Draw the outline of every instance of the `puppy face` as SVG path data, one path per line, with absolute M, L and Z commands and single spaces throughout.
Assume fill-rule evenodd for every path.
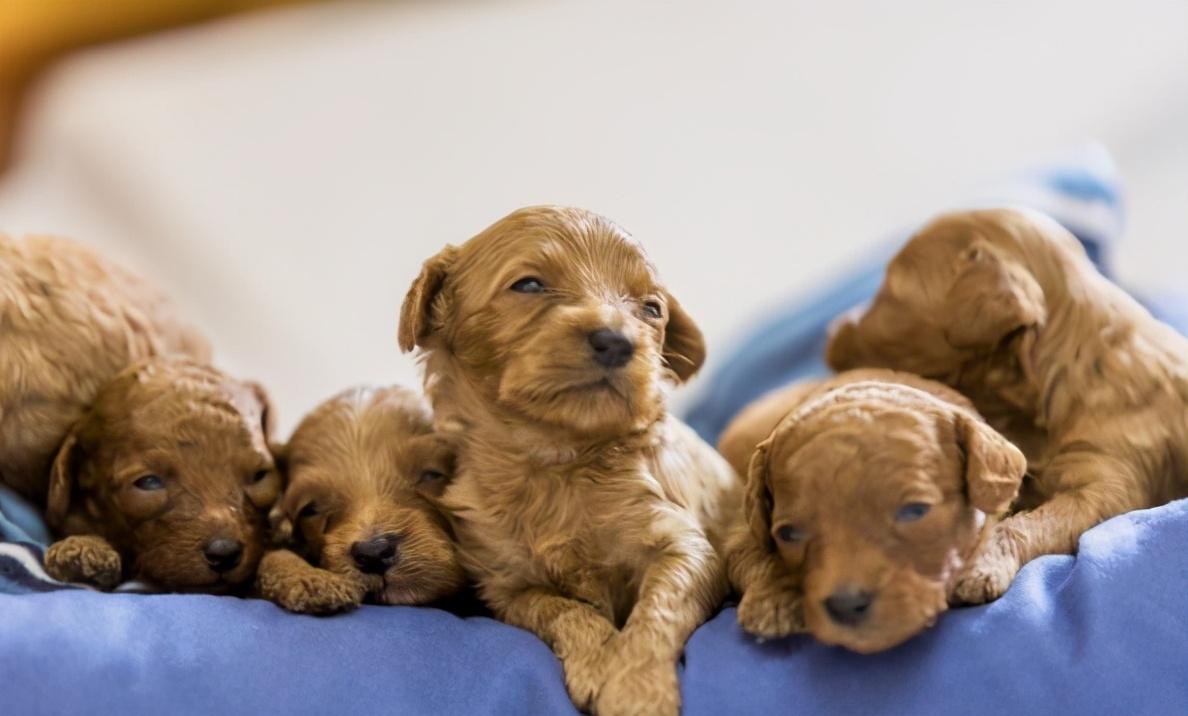
M 775 550 L 790 570 L 803 575 L 807 627 L 819 640 L 865 653 L 890 648 L 929 626 L 946 606 L 950 585 L 977 543 L 986 512 L 995 513 L 1007 508 L 1017 491 L 1026 466 L 1022 454 L 981 421 L 918 390 L 897 385 L 861 381 L 832 391 L 788 416 L 754 454 L 748 478 L 748 511 L 755 536 Z
M 417 394 L 400 388 L 371 389 L 359 388 L 346 391 L 320 406 L 299 425 L 284 453 L 289 482 L 278 508 L 282 532 L 289 532 L 293 545 L 315 564 L 334 572 L 358 576 L 368 587 L 370 596 L 382 604 L 424 604 L 452 594 L 463 585 L 463 576 L 445 521 L 434 507 L 434 500 L 442 493 L 454 465 L 451 447 L 431 433 L 431 413 Z
M 208 367 L 185 361 L 151 359 L 129 368 L 104 387 L 91 408 L 67 438 L 53 465 L 46 520 L 70 533 L 99 534 L 122 554 L 131 576 L 170 590 L 218 590 L 245 582 L 253 575 L 266 539 L 267 513 L 279 495 L 280 483 L 268 445 L 269 404 L 258 385 L 235 381 Z
M 582 435 L 599 436 L 640 429 L 657 420 L 663 410 L 661 377 L 684 381 L 693 375 L 705 359 L 701 333 L 659 280 L 638 244 L 621 229 L 601 216 L 575 208 L 535 207 L 513 212 L 459 248 L 449 247 L 428 261 L 407 295 L 401 314 L 400 341 L 406 351 L 416 346 L 447 351 L 485 401 L 531 421 L 554 425 Z
M 982 373 L 977 382 L 1003 381 L 1007 372 L 1017 379 L 1029 369 L 1029 347 L 1046 316 L 1045 297 L 1021 249 L 1032 238 L 1040 235 L 1072 256 L 1083 254 L 1074 238 L 1048 218 L 1020 211 L 1000 209 L 954 213 L 938 218 L 914 236 L 888 266 L 885 279 L 871 305 L 836 321 L 827 350 L 827 362 L 838 371 L 863 366 L 879 366 L 912 372 L 955 385 L 970 382 L 968 373 Z

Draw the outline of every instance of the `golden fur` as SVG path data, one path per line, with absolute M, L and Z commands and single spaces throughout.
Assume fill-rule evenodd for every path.
M 129 576 L 168 590 L 223 591 L 244 584 L 252 577 L 266 541 L 268 512 L 280 493 L 280 483 L 268 445 L 271 415 L 267 397 L 258 385 L 236 381 L 207 366 L 181 359 L 151 358 L 131 366 L 106 384 L 64 441 L 50 472 L 46 517 L 50 527 L 65 538 L 50 547 L 46 555 L 47 572 L 64 581 L 87 581 L 108 589 Z M 215 543 L 227 547 L 216 562 L 212 556 Z
M 551 646 L 563 663 L 568 690 L 577 706 L 604 714 L 677 712 L 679 703 L 675 666 L 689 634 L 716 608 L 727 590 L 723 560 L 715 550 L 741 503 L 741 481 L 719 455 L 665 410 L 664 381 L 687 381 L 705 360 L 702 334 L 672 295 L 662 286 L 638 243 L 610 221 L 578 208 L 536 207 L 515 211 L 459 247 L 449 246 L 426 262 L 403 304 L 399 335 L 403 349 L 423 348 L 426 388 L 433 405 L 437 429 L 458 439 L 457 473 L 442 499 L 457 533 L 464 565 L 497 617 L 534 632 Z M 593 332 L 614 331 L 633 349 L 622 365 L 604 368 L 594 360 Z
M 1042 554 L 1074 552 L 1080 534 L 1102 520 L 1130 510 L 1157 505 L 1188 494 L 1188 342 L 1098 273 L 1075 238 L 1051 219 L 1026 210 L 996 209 L 953 213 L 939 217 L 915 235 L 889 265 L 883 285 L 869 308 L 838 321 L 828 349 L 829 362 L 838 369 L 867 365 L 891 367 L 943 381 L 969 396 L 988 421 L 1024 450 L 1036 479 L 1034 501 L 1040 505 L 1000 522 L 973 566 L 959 596 L 974 603 L 992 599 L 1004 592 L 1021 565 Z
M 738 471 L 748 474 L 746 511 L 752 538 L 767 551 L 777 551 L 788 572 L 803 579 L 807 628 L 820 640 L 866 653 L 893 647 L 930 625 L 945 607 L 991 518 L 1006 510 L 1017 493 L 1026 466 L 1024 456 L 978 417 L 968 400 L 946 386 L 911 375 L 884 370 L 855 370 L 827 380 L 793 385 L 765 396 L 741 412 L 723 434 L 719 446 Z M 861 605 L 833 616 L 829 604 L 858 596 Z M 898 518 L 899 510 L 913 510 L 926 506 L 914 519 Z
M 0 481 L 39 505 L 44 505 L 51 462 L 64 437 L 105 383 L 133 362 L 156 355 L 181 354 L 203 362 L 210 360 L 209 344 L 189 326 L 178 319 L 165 297 L 141 278 L 83 246 L 67 240 L 38 236 L 20 239 L 0 236 L 0 381 Z
M 463 585 L 464 577 L 445 522 L 434 505 L 453 471 L 452 447 L 432 433 L 432 415 L 424 400 L 414 392 L 400 387 L 375 388 L 359 387 L 345 391 L 318 406 L 299 425 L 282 454 L 281 462 L 288 476 L 286 491 L 273 512 L 280 538 L 294 549 L 268 553 L 261 565 L 257 581 L 262 595 L 295 612 L 328 613 L 356 606 L 367 596 L 382 604 L 425 604 L 454 595 Z M 392 541 L 392 555 L 381 562 L 353 556 L 353 551 L 376 539 Z

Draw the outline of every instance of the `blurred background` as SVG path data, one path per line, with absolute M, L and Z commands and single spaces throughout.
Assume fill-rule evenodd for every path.
M 890 3 L 517 0 L 461 2 L 193 2 L 4 0 L 0 8 L 0 231 L 54 233 L 79 238 L 142 270 L 167 289 L 214 340 L 219 365 L 269 386 L 286 430 L 320 399 L 359 381 L 419 384 L 415 362 L 395 347 L 397 307 L 422 261 L 448 242 L 461 242 L 516 207 L 540 203 L 575 204 L 609 215 L 642 240 L 668 284 L 706 331 L 712 365 L 766 312 L 825 283 L 870 247 L 1001 178 L 1097 140 L 1114 155 L 1127 194 L 1128 230 L 1115 255 L 1117 273 L 1126 283 L 1157 289 L 1184 286 L 1188 200 L 1188 2 L 1167 0 L 1126 3 L 1046 2 L 959 3 L 913 0 Z

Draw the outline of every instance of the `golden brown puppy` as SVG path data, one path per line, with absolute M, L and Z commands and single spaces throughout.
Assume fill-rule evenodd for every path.
M 464 585 L 464 576 L 445 521 L 435 506 L 453 470 L 453 448 L 432 433 L 432 416 L 425 401 L 413 391 L 398 387 L 376 388 L 359 387 L 347 390 L 320 405 L 301 422 L 282 454 L 289 484 L 275 510 L 282 538 L 293 545 L 293 550 L 278 550 L 265 556 L 258 575 L 259 592 L 293 612 L 328 613 L 356 606 L 368 596 L 381 604 L 428 604 L 454 595 Z
M 209 344 L 188 325 L 178 319 L 165 297 L 141 278 L 96 254 L 85 246 L 66 240 L 37 236 L 15 239 L 0 235 L 0 481 L 42 507 L 45 503 L 50 464 L 68 431 L 94 399 L 100 388 L 131 363 L 150 356 L 180 354 L 206 363 L 210 359 Z
M 704 348 L 701 332 L 660 281 L 638 243 L 607 219 L 577 208 L 536 207 L 515 211 L 459 247 L 449 246 L 426 262 L 403 304 L 399 333 L 403 349 L 424 349 L 425 379 L 438 430 L 456 437 L 459 447 L 456 475 L 442 498 L 457 533 L 464 564 L 497 617 L 540 635 L 561 659 L 569 692 L 577 705 L 604 714 L 677 712 L 679 701 L 675 666 L 688 636 L 718 605 L 726 590 L 723 564 L 714 547 L 741 506 L 741 481 L 719 455 L 665 410 L 665 381 L 684 382 L 703 364 Z
M 102 388 L 91 406 L 65 440 L 52 466 L 46 515 L 49 526 L 65 538 L 48 548 L 45 567 L 51 576 L 64 581 L 85 581 L 110 589 L 123 578 L 137 578 L 165 590 L 224 591 L 245 583 L 254 573 L 265 544 L 268 512 L 280 493 L 280 482 L 268 447 L 270 408 L 262 389 L 255 384 L 236 381 L 211 368 L 187 360 L 155 358 L 132 365 Z
M 1022 564 L 1042 554 L 1074 552 L 1080 534 L 1102 520 L 1130 510 L 1157 505 L 1188 494 L 1188 343 L 1097 272 L 1074 237 L 1051 219 L 1029 211 L 996 209 L 954 213 L 939 217 L 915 235 L 889 265 L 884 283 L 868 309 L 839 321 L 828 349 L 829 363 L 839 369 L 865 365 L 907 370 L 948 383 L 970 397 L 983 416 L 1027 453 L 1042 505 L 999 523 L 959 590 L 959 597 L 974 603 L 992 599 L 1003 593 Z
M 789 572 L 803 577 L 807 627 L 819 640 L 868 654 L 895 646 L 930 625 L 948 602 L 966 564 L 994 519 L 1011 505 L 1027 467 L 1023 454 L 980 419 L 967 399 L 943 385 L 908 374 L 882 370 L 856 370 L 823 381 L 794 385 L 767 395 L 743 411 L 724 432 L 720 446 L 734 465 L 749 472 L 746 510 L 754 541 L 779 555 Z

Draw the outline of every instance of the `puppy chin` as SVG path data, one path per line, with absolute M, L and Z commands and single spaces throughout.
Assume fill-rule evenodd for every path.
M 578 371 L 565 371 L 554 377 L 538 374 L 526 376 L 527 380 L 518 380 L 519 373 L 508 371 L 500 385 L 499 401 L 530 419 L 569 430 L 576 434 L 590 437 L 613 436 L 643 429 L 659 418 L 663 409 L 663 396 L 650 376 L 635 375 L 636 371 L 606 373 L 590 370 Z
M 924 594 L 912 594 L 893 599 L 875 612 L 868 621 L 854 627 L 841 626 L 832 621 L 821 607 L 810 609 L 806 615 L 809 630 L 818 641 L 830 645 L 839 646 L 860 654 L 871 654 L 894 648 L 934 625 L 939 615 L 948 608 L 942 590 L 936 589 Z

